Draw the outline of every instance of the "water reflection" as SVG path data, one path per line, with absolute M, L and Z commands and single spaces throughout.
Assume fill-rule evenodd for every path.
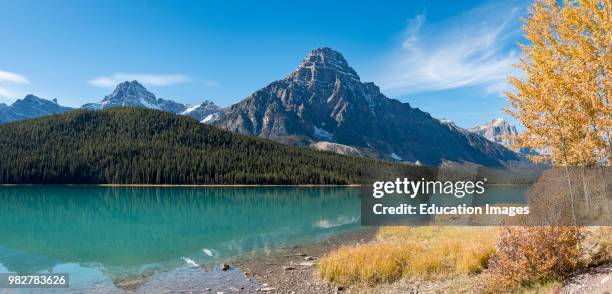
M 359 190 L 350 188 L 304 188 L 290 187 L 258 188 L 205 188 L 58 186 L 9 186 L 0 188 L 0 262 L 8 271 L 17 272 L 51 271 L 58 265 L 74 263 L 85 267 L 97 269 L 113 279 L 150 271 L 158 271 L 196 264 L 210 263 L 241 255 L 259 252 L 297 243 L 326 234 L 349 230 L 358 227 L 360 209 Z

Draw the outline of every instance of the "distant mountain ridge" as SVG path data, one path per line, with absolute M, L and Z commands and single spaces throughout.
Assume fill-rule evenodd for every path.
M 502 118 L 496 118 L 483 125 L 478 126 L 468 129 L 468 130 L 484 137 L 493 142 L 501 144 L 509 148 L 512 143 L 512 139 L 508 136 L 514 136 L 518 135 L 518 133 L 515 126 L 512 125 L 506 121 Z
M 137 81 L 126 81 L 118 85 L 112 93 L 106 96 L 99 103 L 89 103 L 82 106 L 82 108 L 95 110 L 129 106 L 142 107 L 180 114 L 188 115 L 200 121 L 208 115 L 221 110 L 221 108 L 215 105 L 212 101 L 206 100 L 205 102 L 193 107 L 176 102 L 172 100 L 167 100 L 157 97 Z
M 469 131 L 479 135 L 487 139 L 492 142 L 498 143 L 516 152 L 523 154 L 535 154 L 535 152 L 525 148 L 518 149 L 512 146 L 514 143 L 513 136 L 517 136 L 518 132 L 515 126 L 509 123 L 502 118 L 496 118 L 485 124 L 468 129 Z
M 222 108 L 216 105 L 211 100 L 206 100 L 202 103 L 195 106 L 186 105 L 170 100 L 158 98 L 137 81 L 127 81 L 118 84 L 112 93 L 106 96 L 99 103 L 88 103 L 81 106 L 81 108 L 93 110 L 109 109 L 115 107 L 127 107 L 132 106 L 160 110 L 173 113 L 187 115 L 201 121 L 205 120 L 210 115 L 217 115 L 223 111 Z M 0 103 L 0 124 L 17 121 L 66 112 L 75 109 L 70 107 L 62 106 L 58 104 L 56 99 L 50 100 L 44 99 L 30 94 L 10 105 Z
M 215 115 L 219 115 L 223 111 L 221 107 L 218 106 L 213 102 L 209 100 L 205 100 L 204 102 L 198 105 L 188 108 L 179 114 L 190 116 L 196 119 L 201 122 L 205 123 L 213 119 L 214 119 Z
M 387 98 L 374 83 L 362 82 L 359 76 L 340 53 L 329 48 L 319 48 L 310 52 L 296 70 L 283 79 L 273 82 L 227 109 L 213 124 L 230 131 L 267 138 L 293 145 L 308 145 L 323 141 L 353 147 L 366 154 L 371 154 L 376 157 L 435 165 L 447 160 L 460 162 L 464 161 L 488 165 L 500 165 L 503 161 L 519 160 L 515 153 L 498 144 L 453 125 L 444 124 L 423 111 L 394 99 Z
M 10 105 L 0 103 L 0 123 L 5 123 L 48 115 L 57 114 L 72 110 L 72 108 L 59 105 L 56 99 L 50 100 L 44 99 L 30 94 L 21 99 L 19 99 Z

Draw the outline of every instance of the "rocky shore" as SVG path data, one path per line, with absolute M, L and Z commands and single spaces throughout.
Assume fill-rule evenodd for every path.
M 115 282 L 115 292 L 102 289 L 93 293 L 145 293 L 150 292 L 173 293 L 177 292 L 194 293 L 245 293 L 328 294 L 361 293 L 480 293 L 477 285 L 481 285 L 482 275 L 457 276 L 433 281 L 407 281 L 403 280 L 390 284 L 382 284 L 373 288 L 343 285 L 332 285 L 320 279 L 317 274 L 317 265 L 321 257 L 343 245 L 357 245 L 372 242 L 378 228 L 372 227 L 364 227 L 353 231 L 343 233 L 318 240 L 310 241 L 297 246 L 278 249 L 271 253 L 255 255 L 227 261 L 217 265 L 184 269 L 170 273 Z M 612 293 L 612 262 L 595 267 L 580 270 L 558 285 L 551 288 L 558 293 Z
M 324 239 L 289 248 L 281 249 L 273 254 L 254 257 L 234 262 L 233 266 L 237 267 L 249 278 L 261 285 L 256 291 L 261 293 L 314 294 L 352 292 L 343 285 L 329 285 L 316 276 L 317 263 L 320 257 L 333 250 L 343 245 L 353 245 L 368 242 L 373 238 L 377 228 L 362 228 L 355 231 L 341 234 Z

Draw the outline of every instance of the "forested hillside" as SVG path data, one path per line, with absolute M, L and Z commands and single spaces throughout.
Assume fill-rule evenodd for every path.
M 426 171 L 418 168 L 353 157 L 349 157 L 282 145 L 271 141 L 235 134 L 202 124 L 191 118 L 144 108 L 121 107 L 100 111 L 77 110 L 67 113 L 30 120 L 0 125 L 0 183 L 95 184 L 107 183 L 124 184 L 348 184 L 364 182 L 367 177 L 392 170 L 407 174 Z

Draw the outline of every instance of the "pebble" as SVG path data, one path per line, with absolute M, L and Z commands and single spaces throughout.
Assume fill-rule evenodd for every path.
M 314 265 L 315 263 L 311 261 L 307 262 L 303 262 L 299 263 L 300 266 L 304 266 L 309 267 Z
M 226 263 L 224 263 L 221 265 L 221 269 L 224 271 L 226 271 L 230 269 L 230 265 Z

